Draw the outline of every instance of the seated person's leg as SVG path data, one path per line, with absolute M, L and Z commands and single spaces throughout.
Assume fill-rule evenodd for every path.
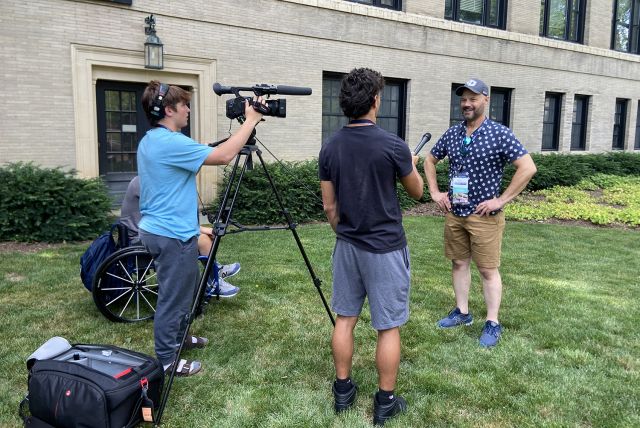
M 234 286 L 223 279 L 224 277 L 233 275 L 239 271 L 240 267 L 239 263 L 234 263 L 226 266 L 218 264 L 216 260 L 208 280 L 208 287 L 206 291 L 206 298 L 209 299 L 214 296 L 218 295 L 223 298 L 233 297 L 240 291 L 239 287 Z M 201 233 L 198 239 L 198 247 L 200 255 L 208 256 L 211 250 L 213 243 L 213 232 L 212 228 L 200 226 Z

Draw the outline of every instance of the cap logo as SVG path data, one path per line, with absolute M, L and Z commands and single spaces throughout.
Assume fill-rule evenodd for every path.
M 474 87 L 476 86 L 477 82 L 476 80 L 470 79 L 472 80 L 468 80 L 465 85 L 467 86 Z

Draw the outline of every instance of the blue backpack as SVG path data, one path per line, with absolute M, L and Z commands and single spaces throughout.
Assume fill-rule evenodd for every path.
M 119 249 L 127 246 L 128 242 L 127 228 L 123 225 L 116 223 L 111 226 L 110 230 L 104 233 L 94 240 L 82 256 L 80 260 L 80 275 L 83 283 L 87 290 L 91 292 L 94 278 L 99 267 L 109 256 Z M 118 240 L 117 244 L 113 236 L 114 230 L 118 230 Z

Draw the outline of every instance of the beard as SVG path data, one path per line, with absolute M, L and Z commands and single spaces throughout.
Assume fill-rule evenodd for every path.
M 484 116 L 484 108 L 480 107 L 481 108 L 469 108 L 463 109 L 462 114 L 463 112 L 463 117 L 468 121 L 474 121 L 478 119 L 479 118 Z

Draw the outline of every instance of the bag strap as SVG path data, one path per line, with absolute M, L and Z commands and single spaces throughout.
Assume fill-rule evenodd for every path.
M 130 419 L 125 428 L 132 428 L 139 423 L 139 416 L 142 409 L 145 405 L 150 408 L 150 417 L 153 419 L 150 421 L 145 420 L 143 415 L 141 423 L 150 422 L 155 424 L 155 412 L 154 405 L 153 401 L 149 398 L 147 394 L 148 388 L 148 380 L 145 376 L 140 380 L 141 392 L 140 396 L 135 405 Z
M 125 428 L 132 428 L 137 425 L 138 421 L 138 415 L 141 410 L 142 400 L 142 395 L 137 401 L 134 407 L 134 409 L 129 420 L 126 425 Z

